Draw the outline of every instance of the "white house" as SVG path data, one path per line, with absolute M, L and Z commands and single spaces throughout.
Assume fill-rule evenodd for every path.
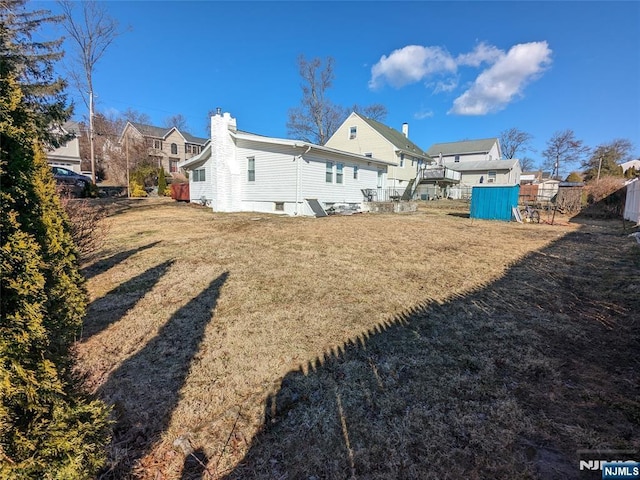
M 385 185 L 388 167 L 397 165 L 390 162 L 300 141 L 262 136 L 237 130 L 235 118 L 219 111 L 211 117 L 211 140 L 200 154 L 180 162 L 179 166 L 189 172 L 190 201 L 210 205 L 214 211 L 227 212 L 251 211 L 300 215 L 323 215 L 322 210 L 338 204 L 345 204 L 358 209 L 365 200 L 363 190 L 381 188 Z
M 47 160 L 50 165 L 64 167 L 77 173 L 81 173 L 81 162 L 79 142 L 79 126 L 76 122 L 70 121 L 66 121 L 62 126 L 58 126 L 53 129 L 54 134 L 62 136 L 70 134 L 74 136 L 64 144 L 57 148 L 51 150 L 47 152 Z

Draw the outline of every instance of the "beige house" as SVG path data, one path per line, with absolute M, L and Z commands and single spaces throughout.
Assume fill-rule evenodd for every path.
M 178 174 L 179 170 L 178 166 L 179 162 L 184 161 L 200 153 L 209 139 L 196 137 L 175 127 L 167 128 L 153 126 L 132 122 L 127 122 L 120 138 L 120 143 L 124 144 L 127 139 L 130 141 L 144 141 L 148 148 L 148 155 L 158 167 L 162 166 L 166 172 L 173 174 Z
M 79 126 L 76 122 L 68 121 L 62 125 L 53 129 L 53 133 L 57 135 L 74 135 L 69 141 L 57 148 L 51 150 L 47 152 L 47 160 L 50 165 L 64 167 L 77 173 L 81 173 L 81 162 L 79 140 Z
M 396 190 L 401 196 L 415 179 L 421 165 L 425 165 L 432 162 L 428 155 L 408 138 L 408 124 L 404 123 L 401 132 L 354 112 L 347 118 L 326 143 L 327 147 L 378 159 L 389 162 L 386 184 L 386 188 Z

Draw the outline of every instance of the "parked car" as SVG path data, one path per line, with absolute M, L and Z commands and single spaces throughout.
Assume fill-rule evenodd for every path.
M 59 192 L 65 195 L 78 196 L 84 196 L 89 191 L 92 181 L 90 177 L 75 172 L 64 167 L 52 166 L 51 168 L 57 184 L 57 188 Z

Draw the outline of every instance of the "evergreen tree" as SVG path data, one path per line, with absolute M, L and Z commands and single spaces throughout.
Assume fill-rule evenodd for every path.
M 158 171 L 158 196 L 164 196 L 167 189 L 167 185 L 164 168 L 160 167 Z
M 56 20 L 45 11 L 25 12 L 23 0 L 3 0 L 0 15 L 0 172 L 2 187 L 0 194 L 0 239 L 0 423 L 0 478 L 40 478 L 63 479 L 90 478 L 104 461 L 109 432 L 108 410 L 103 403 L 88 399 L 77 387 L 72 376 L 70 347 L 79 334 L 86 305 L 86 296 L 77 265 L 76 253 L 61 206 L 55 192 L 55 185 L 43 150 L 44 144 L 55 144 L 57 140 L 49 134 L 51 125 L 63 123 L 70 114 L 63 92 L 64 82 L 53 78 L 53 62 L 59 58 L 59 42 L 33 42 L 32 35 L 42 23 Z

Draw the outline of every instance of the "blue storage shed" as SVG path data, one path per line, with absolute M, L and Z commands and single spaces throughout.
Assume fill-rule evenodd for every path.
M 475 185 L 472 189 L 470 212 L 470 217 L 473 218 L 494 220 L 511 221 L 512 217 L 512 209 L 518 207 L 519 189 L 519 185 Z

